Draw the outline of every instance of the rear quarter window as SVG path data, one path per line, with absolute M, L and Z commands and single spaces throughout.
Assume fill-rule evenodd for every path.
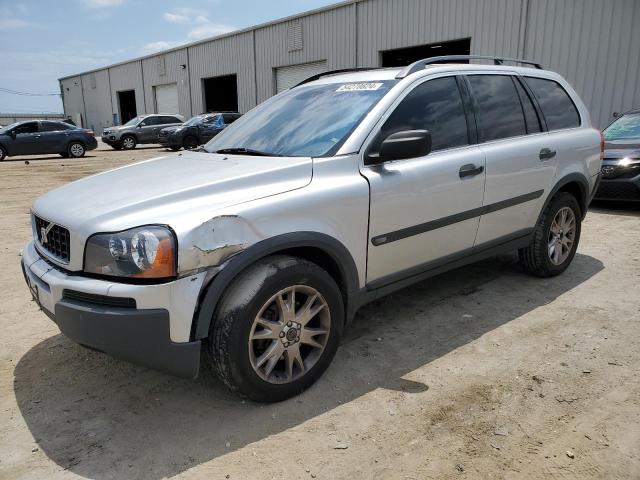
M 539 104 L 546 121 L 548 130 L 556 130 L 579 127 L 581 123 L 580 115 L 575 105 L 570 97 L 563 87 L 557 82 L 553 80 L 533 77 L 525 77 L 526 82 L 533 92 Z

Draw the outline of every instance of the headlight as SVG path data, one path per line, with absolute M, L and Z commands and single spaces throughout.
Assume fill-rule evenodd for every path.
M 85 249 L 84 272 L 103 275 L 136 278 L 156 279 L 176 276 L 176 241 L 172 231 L 165 227 L 159 226 L 143 226 L 120 232 L 95 234 L 89 238 Z

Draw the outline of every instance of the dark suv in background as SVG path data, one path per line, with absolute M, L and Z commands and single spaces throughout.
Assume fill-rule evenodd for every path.
M 158 135 L 158 143 L 163 145 L 176 151 L 183 147 L 186 149 L 192 149 L 204 144 L 210 140 L 226 127 L 242 116 L 236 112 L 220 112 L 196 115 L 180 126 L 163 128 Z
M 137 144 L 153 144 L 158 142 L 157 138 L 160 130 L 166 127 L 181 125 L 184 121 L 184 117 L 176 114 L 150 114 L 135 117 L 123 125 L 113 127 L 105 128 L 102 133 L 102 141 L 109 145 L 116 150 L 123 149 L 134 149 Z
M 72 157 L 76 158 L 84 156 L 85 152 L 97 148 L 97 142 L 93 131 L 77 127 L 61 121 L 44 120 L 40 121 L 33 120 L 14 123 L 0 129 L 0 161 L 8 156 L 27 155 L 58 154 L 64 157 Z
M 605 146 L 601 181 L 595 197 L 601 200 L 613 200 L 640 201 L 640 110 L 635 110 L 626 113 L 618 118 L 604 130 Z

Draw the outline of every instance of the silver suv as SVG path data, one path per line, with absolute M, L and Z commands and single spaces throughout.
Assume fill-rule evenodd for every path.
M 164 128 L 183 124 L 185 120 L 182 115 L 172 114 L 149 114 L 135 117 L 121 126 L 105 128 L 102 133 L 102 141 L 117 150 L 124 149 L 134 149 L 137 144 L 154 144 L 158 143 L 158 134 Z
M 202 346 L 215 372 L 232 389 L 259 401 L 280 401 L 307 388 L 329 367 L 344 328 L 362 304 L 440 272 L 502 252 L 518 250 L 525 269 L 544 278 L 562 273 L 573 259 L 579 241 L 581 224 L 599 178 L 602 150 L 601 133 L 591 125 L 587 109 L 567 82 L 557 74 L 542 69 L 494 65 L 433 63 L 443 58 L 421 61 L 404 68 L 328 73 L 310 79 L 256 107 L 208 143 L 204 151 L 165 156 L 76 181 L 39 197 L 32 207 L 33 239 L 23 251 L 22 266 L 35 300 L 69 339 L 115 356 L 186 377 L 197 376 Z

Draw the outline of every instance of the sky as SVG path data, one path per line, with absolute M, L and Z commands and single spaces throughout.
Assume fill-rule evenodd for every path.
M 62 103 L 59 96 L 58 78 L 155 52 L 168 48 L 336 3 L 336 0 L 59 0 L 0 0 L 0 112 L 32 113 L 49 112 L 62 112 Z M 8 91 L 31 94 L 25 96 Z

